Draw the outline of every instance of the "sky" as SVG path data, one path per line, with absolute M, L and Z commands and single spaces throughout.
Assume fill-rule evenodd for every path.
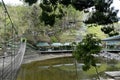
M 113 4 L 110 6 L 114 6 L 116 10 L 117 8 L 119 10 L 118 17 L 120 17 L 120 0 L 113 0 Z
M 5 3 L 6 4 L 19 5 L 23 4 L 23 2 L 19 0 L 3 0 Z M 0 1 L 1 3 L 1 0 Z
M 22 5 L 24 3 L 22 1 L 18 0 L 5 0 L 3 1 L 7 4 L 18 5 Z M 120 0 L 113 0 L 113 2 L 112 6 L 116 7 L 115 8 L 115 9 L 119 9 L 118 17 L 119 16 L 120 18 Z M 1 1 L 2 0 L 0 0 L 0 1 Z

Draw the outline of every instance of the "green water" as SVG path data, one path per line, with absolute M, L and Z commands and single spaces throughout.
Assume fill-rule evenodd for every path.
M 86 71 L 88 72 L 83 71 L 81 66 L 84 64 L 79 63 L 77 66 L 77 71 L 76 69 L 75 62 L 74 64 L 75 60 L 72 58 L 67 57 L 65 58 L 59 58 L 46 60 L 42 61 L 38 61 L 23 65 L 22 66 L 22 67 L 19 73 L 17 80 L 88 80 L 86 79 L 92 80 L 94 78 L 96 80 L 97 76 L 96 77 L 96 72 L 93 66 L 89 71 Z M 105 76 L 103 75 L 105 70 L 119 70 L 119 67 L 120 65 L 115 63 L 116 65 L 113 66 L 113 64 L 111 67 L 106 65 L 109 65 L 103 62 L 105 61 L 102 61 L 100 62 L 99 63 L 98 67 L 97 67 L 99 72 L 101 76 Z M 101 62 L 103 63 L 101 65 Z

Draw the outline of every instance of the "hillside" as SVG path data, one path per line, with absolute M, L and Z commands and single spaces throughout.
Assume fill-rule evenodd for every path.
M 40 14 L 41 16 L 41 10 L 39 6 L 30 6 L 32 7 L 26 6 L 7 6 L 9 13 L 14 23 L 16 30 L 17 28 L 18 34 L 19 35 L 21 35 L 27 38 L 28 42 L 33 43 L 31 44 L 36 44 L 36 43 L 41 41 L 50 42 L 69 42 L 80 41 L 85 34 L 89 33 L 93 33 L 97 34 L 98 37 L 102 39 L 105 38 L 106 35 L 102 32 L 101 33 L 100 27 L 93 27 L 87 28 L 86 26 L 82 27 L 80 26 L 84 25 L 80 22 L 75 23 L 74 20 L 79 21 L 83 18 L 83 12 L 81 12 L 74 10 L 71 6 L 68 10 L 67 8 L 67 13 L 65 17 L 63 19 L 59 20 L 57 19 L 55 26 L 49 27 L 51 26 L 45 26 L 39 19 Z M 4 40 L 4 29 L 5 20 L 4 22 L 5 17 L 3 11 L 4 11 L 2 7 L 0 7 L 0 12 L 1 10 L 0 17 L 0 35 L 1 41 Z M 6 36 L 11 36 L 11 26 L 9 25 L 7 25 L 7 31 L 9 35 Z M 6 20 L 7 23 L 9 23 L 9 20 Z M 73 21 L 74 23 L 69 23 Z
M 97 34 L 95 35 L 101 39 L 103 39 L 107 37 L 107 35 L 102 32 L 101 29 L 102 26 L 94 26 L 92 27 L 88 27 L 87 29 L 87 33 L 90 33 Z

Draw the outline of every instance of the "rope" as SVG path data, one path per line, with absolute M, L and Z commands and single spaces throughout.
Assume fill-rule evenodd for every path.
M 5 25 L 4 32 L 5 39 L 4 43 L 5 41 L 4 48 L 4 53 L 7 53 L 7 43 L 12 42 L 12 45 L 14 46 L 11 46 L 9 52 L 11 49 L 11 55 L 5 55 L 0 57 L 0 80 L 16 80 L 18 72 L 20 68 L 24 55 L 26 47 L 26 42 L 24 42 L 20 44 L 20 48 L 18 49 L 17 50 L 18 46 L 16 49 L 15 44 L 16 46 L 15 41 L 15 39 L 17 39 L 22 36 L 17 37 L 19 36 L 15 36 L 15 34 L 19 34 L 18 33 L 15 27 L 14 26 L 13 22 L 9 14 L 5 4 L 3 0 L 2 1 L 3 7 L 5 15 L 5 21 L 4 19 L 5 23 L 4 27 Z M 6 28 L 7 30 L 7 24 L 6 19 L 9 19 L 10 23 L 12 27 L 11 34 L 12 32 L 12 37 L 11 37 L 12 39 L 7 40 L 5 33 L 7 33 Z M 2 62 L 2 67 L 1 65 Z
M 18 74 L 18 71 L 20 67 L 21 66 L 22 60 L 23 60 L 24 54 L 25 53 L 25 49 L 26 49 L 26 43 L 21 43 L 20 47 L 17 53 L 15 56 L 4 57 L 2 59 L 0 59 L 0 61 L 3 61 L 3 63 L 4 65 L 3 65 L 2 74 L 0 74 L 0 80 L 16 80 L 15 78 L 16 78 L 17 74 Z M 13 64 L 15 66 L 15 68 L 12 68 L 12 70 L 11 70 L 11 64 Z M 11 57 L 13 57 L 11 61 L 9 61 L 11 59 Z M 1 72 L 1 69 L 0 69 L 0 72 Z M 12 77 L 11 77 L 12 74 Z M 16 63 L 14 64 L 14 63 Z M 1 67 L 1 66 L 0 66 Z M 13 67 L 13 66 L 12 67 Z
M 5 10 L 7 14 L 11 24 L 12 24 L 12 28 L 14 29 L 16 34 L 18 34 L 18 33 L 15 27 L 14 26 L 13 22 L 9 14 L 5 4 L 3 0 L 2 1 L 3 5 Z

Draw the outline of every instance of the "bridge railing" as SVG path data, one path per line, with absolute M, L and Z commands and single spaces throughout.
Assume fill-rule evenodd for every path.
M 24 42 L 20 44 L 20 47 L 17 53 L 14 54 L 16 55 L 6 56 L 0 56 L 0 80 L 15 80 L 17 75 L 17 73 L 21 65 L 24 55 L 26 47 L 26 43 Z
M 26 43 L 24 42 L 19 43 L 21 42 L 19 42 L 21 37 L 22 36 L 18 36 L 18 32 L 14 24 L 13 23 L 12 19 L 8 11 L 7 7 L 4 2 L 4 0 L 1 0 L 2 13 L 0 13 L 4 16 L 4 20 L 3 21 L 5 22 L 3 28 L 3 32 L 4 30 L 3 34 L 5 35 L 1 36 L 2 40 L 1 39 L 0 44 L 2 46 L 0 46 L 2 49 L 0 52 L 4 54 L 0 54 L 0 55 L 4 55 L 2 56 L 0 56 L 0 80 L 15 80 L 17 74 L 17 70 L 18 71 L 23 59 L 24 53 L 25 53 Z M 20 45 L 20 47 L 19 47 L 15 45 Z M 9 36 L 7 33 L 7 32 L 10 34 Z

